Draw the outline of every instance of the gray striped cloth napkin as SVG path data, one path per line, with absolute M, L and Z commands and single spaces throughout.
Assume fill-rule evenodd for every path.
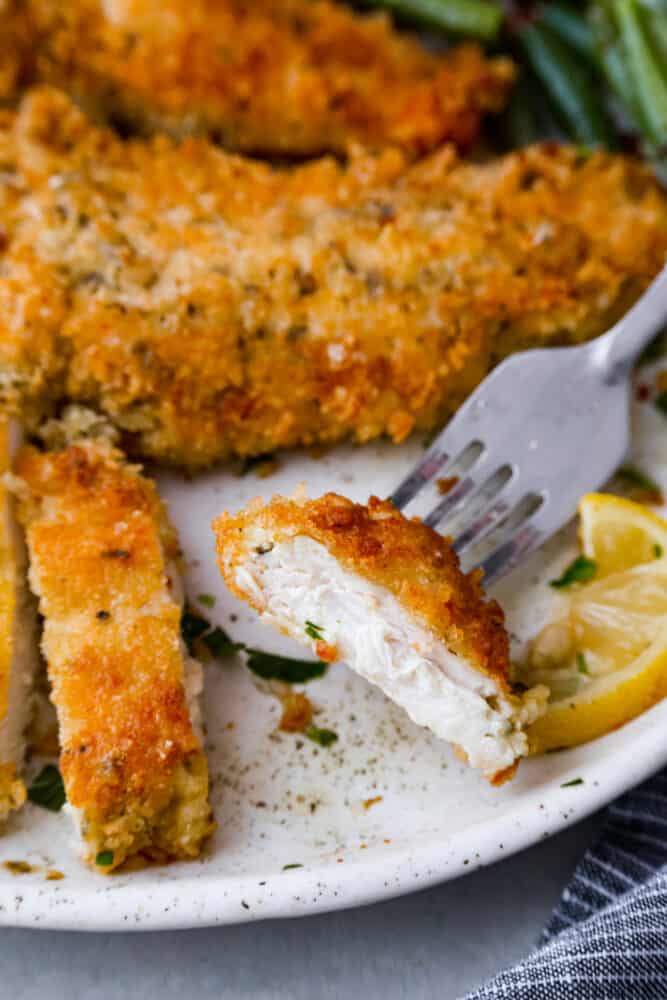
M 598 841 L 583 857 L 542 935 L 537 949 L 524 962 L 506 971 L 469 996 L 465 1000 L 654 1000 L 667 1000 L 667 771 L 662 772 L 611 805 Z

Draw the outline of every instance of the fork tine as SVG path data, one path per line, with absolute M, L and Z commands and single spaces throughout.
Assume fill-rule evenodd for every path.
M 437 505 L 434 509 L 423 518 L 424 523 L 428 526 L 434 528 L 438 526 L 443 520 L 450 516 L 461 503 L 466 498 L 477 489 L 478 483 L 472 476 L 468 475 L 456 484 Z
M 534 493 L 527 493 L 525 488 L 516 472 L 504 489 L 499 490 L 495 496 L 489 498 L 489 502 L 469 524 L 460 533 L 455 535 L 453 546 L 459 555 L 473 546 L 480 544 L 495 531 L 504 529 L 506 534 L 515 530 L 539 509 L 544 499 Z
M 547 536 L 528 520 L 511 537 L 503 542 L 475 568 L 483 570 L 483 583 L 486 589 L 493 584 L 496 580 L 505 575 L 528 554 L 545 541 Z
M 497 547 L 482 559 L 475 568 L 483 569 L 485 587 L 510 571 L 515 565 L 552 535 L 568 521 L 572 513 L 560 504 L 551 502 L 552 498 L 547 494 L 527 493 L 505 520 L 506 525 L 521 512 L 520 508 L 525 504 L 525 512 L 514 524 L 510 532 Z
M 427 483 L 434 479 L 450 459 L 450 455 L 443 450 L 437 441 L 427 452 L 419 463 L 401 483 L 390 497 L 392 503 L 399 510 L 403 509 Z

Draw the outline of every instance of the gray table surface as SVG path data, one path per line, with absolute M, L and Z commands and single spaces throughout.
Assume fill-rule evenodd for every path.
M 550 840 L 490 868 L 418 894 L 356 910 L 285 921 L 274 921 L 200 931 L 130 934 L 82 934 L 0 929 L 0 998 L 10 1000 L 140 1000 L 196 1000 L 248 998 L 255 1000 L 329 1000 L 333 998 L 388 1000 L 395 998 L 453 1000 L 529 951 L 575 865 L 592 838 L 600 817 L 594 817 Z

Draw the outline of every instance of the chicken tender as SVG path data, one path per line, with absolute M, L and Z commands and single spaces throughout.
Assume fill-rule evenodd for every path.
M 262 619 L 312 649 L 322 660 L 343 660 L 407 711 L 412 719 L 454 745 L 495 784 L 511 776 L 519 758 L 528 752 L 524 728 L 543 711 L 547 688 L 535 688 L 520 698 L 511 691 L 509 680 L 509 647 L 502 610 L 496 602 L 484 600 L 477 574 L 463 575 L 448 541 L 416 519 L 408 520 L 389 503 L 372 498 L 365 507 L 333 493 L 316 500 L 275 498 L 265 506 L 259 499 L 237 515 L 225 514 L 214 523 L 220 570 L 231 591 L 258 610 Z
M 0 225 L 4 234 L 0 254 L 0 405 L 23 406 L 26 420 L 67 398 L 99 409 L 123 431 L 127 450 L 194 470 L 235 455 L 257 455 L 285 447 L 389 435 L 395 441 L 443 422 L 499 359 L 520 348 L 578 342 L 597 335 L 632 303 L 663 265 L 667 251 L 667 198 L 646 169 L 633 159 L 548 144 L 514 153 L 484 165 L 461 163 L 451 147 L 411 167 L 394 151 L 356 158 L 346 169 L 328 158 L 294 170 L 280 170 L 226 154 L 202 139 L 122 142 L 110 132 L 96 129 L 62 94 L 40 90 L 0 121 Z
M 10 427 L 4 419 L 0 419 L 0 828 L 12 810 L 17 808 L 25 801 L 26 791 L 20 775 L 25 753 L 25 735 L 32 711 L 33 684 L 39 665 L 36 626 L 36 609 L 29 595 L 26 578 L 26 562 L 23 541 L 15 519 L 12 499 L 1 477 L 10 470 Z
M 26 447 L 18 456 L 16 466 L 20 516 L 26 527 L 30 562 L 30 581 L 44 619 L 43 647 L 59 722 L 62 776 L 88 861 L 101 872 L 109 872 L 134 855 L 157 860 L 195 858 L 214 826 L 208 799 L 208 771 L 202 745 L 198 698 L 202 685 L 201 666 L 187 655 L 180 634 L 181 600 L 176 568 L 178 543 L 153 486 L 105 440 L 88 440 L 49 453 Z
M 3 30 L 13 31 L 24 57 L 20 72 L 7 70 L 7 77 L 53 84 L 71 93 L 99 118 L 138 132 L 167 131 L 174 135 L 205 134 L 233 150 L 273 156 L 310 156 L 329 151 L 344 154 L 353 141 L 372 147 L 395 145 L 416 156 L 448 140 L 467 148 L 475 139 L 484 113 L 502 110 L 515 73 L 508 59 L 487 59 L 479 47 L 469 44 L 438 56 L 427 53 L 416 39 L 396 33 L 387 15 L 361 15 L 338 3 L 302 0 L 116 0 L 18 0 L 13 17 L 5 15 Z

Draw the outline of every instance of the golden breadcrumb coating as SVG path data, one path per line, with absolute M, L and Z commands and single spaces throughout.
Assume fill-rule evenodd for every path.
M 480 583 L 480 572 L 463 573 L 449 540 L 416 518 L 408 519 L 389 502 L 372 496 L 366 506 L 334 493 L 329 493 L 317 499 L 297 500 L 275 495 L 267 505 L 258 499 L 236 515 L 224 513 L 214 523 L 220 569 L 231 591 L 260 610 L 256 597 L 239 587 L 235 570 L 248 556 L 248 532 L 258 527 L 268 532 L 276 544 L 303 534 L 323 545 L 343 567 L 386 589 L 394 595 L 408 613 L 415 616 L 453 652 L 464 657 L 479 670 L 494 678 L 503 688 L 508 689 L 509 669 L 509 646 L 502 609 L 496 601 L 485 599 Z
M 24 547 L 16 524 L 13 500 L 4 482 L 4 477 L 11 469 L 11 437 L 9 423 L 0 415 L 0 826 L 4 823 L 9 813 L 22 805 L 26 797 L 26 790 L 20 775 L 25 753 L 25 733 L 31 718 L 33 706 L 33 681 L 39 665 L 36 630 L 36 609 L 29 596 L 26 578 L 26 564 Z
M 0 104 L 14 102 L 21 90 L 28 82 L 29 53 L 35 42 L 35 25 L 22 0 L 0 0 Z
M 40 90 L 0 118 L 0 227 L 0 402 L 31 412 L 66 398 L 101 409 L 123 431 L 128 450 L 194 469 L 235 454 L 252 455 L 299 444 L 332 443 L 351 436 L 361 443 L 384 433 L 399 442 L 415 429 L 431 429 L 452 412 L 498 360 L 519 348 L 577 342 L 595 336 L 628 307 L 660 269 L 667 253 L 667 199 L 647 170 L 631 158 L 546 144 L 481 165 L 461 163 L 450 147 L 411 167 L 396 151 L 357 158 L 346 168 L 327 158 L 293 170 L 281 170 L 226 154 L 202 139 L 121 142 L 113 133 L 94 128 L 64 95 Z
M 467 148 L 475 139 L 484 113 L 502 110 L 515 73 L 511 62 L 503 58 L 487 59 L 479 47 L 469 44 L 440 55 L 429 54 L 416 39 L 396 33 L 387 14 L 356 14 L 346 6 L 326 0 L 170 0 L 157 4 L 152 0 L 23 0 L 0 26 L 17 36 L 11 51 L 14 65 L 17 51 L 24 53 L 23 64 L 7 73 L 6 89 L 13 78 L 56 85 L 71 93 L 98 117 L 139 132 L 167 131 L 174 135 L 205 134 L 232 150 L 265 155 L 313 156 L 326 152 L 344 153 L 353 141 L 372 147 L 395 145 L 416 156 L 448 140 Z
M 500 606 L 483 596 L 479 573 L 463 574 L 449 541 L 417 519 L 406 519 L 391 503 L 372 497 L 366 506 L 332 493 L 315 500 L 275 496 L 267 505 L 257 499 L 237 515 L 224 514 L 214 522 L 220 571 L 231 591 L 258 610 L 261 620 L 278 628 L 328 662 L 343 660 L 369 681 L 377 685 L 415 721 L 456 746 L 463 758 L 497 784 L 509 779 L 528 749 L 525 727 L 543 712 L 548 691 L 542 687 L 519 694 L 509 684 L 509 643 Z
M 16 462 L 21 517 L 26 527 L 30 562 L 30 580 L 44 618 L 43 648 L 59 722 L 62 772 L 69 803 L 78 813 L 88 860 L 102 871 L 112 870 L 133 854 L 159 860 L 196 857 L 213 826 L 208 798 L 208 771 L 197 727 L 195 698 L 199 667 L 187 658 L 180 636 L 180 606 L 174 595 L 174 563 L 178 556 L 178 543 L 153 485 L 105 441 L 80 442 L 53 454 L 25 447 Z

